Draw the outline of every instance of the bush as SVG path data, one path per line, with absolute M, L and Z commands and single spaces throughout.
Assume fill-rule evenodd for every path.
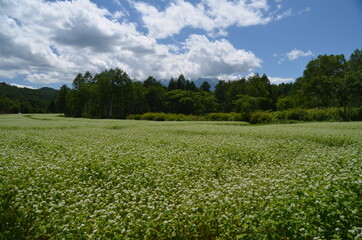
M 311 109 L 291 109 L 283 111 L 269 112 L 258 111 L 250 113 L 246 112 L 242 113 L 237 113 L 233 112 L 227 113 L 210 113 L 203 116 L 167 113 L 152 113 L 152 112 L 141 114 L 129 115 L 127 119 L 140 120 L 165 121 L 243 121 L 253 123 L 269 123 L 273 122 L 286 123 L 292 123 L 296 121 L 341 121 L 345 120 L 358 121 L 362 121 L 362 107 L 352 109 L 349 111 L 347 116 L 344 116 L 343 110 L 339 108 Z
M 304 109 L 291 109 L 286 112 L 286 119 L 291 120 L 305 121 L 308 120 L 307 117 L 307 111 Z
M 312 121 L 342 121 L 343 119 L 343 112 L 338 108 L 330 108 L 326 109 L 308 109 L 307 112 L 307 119 L 305 120 Z
M 161 121 L 197 121 L 204 120 L 206 119 L 202 116 L 192 115 L 179 114 L 167 113 L 157 113 L 149 112 L 141 115 L 135 114 L 137 115 L 130 115 L 127 117 L 128 119 L 137 120 L 142 120 Z
M 287 111 L 275 111 L 277 112 L 272 112 L 273 117 L 274 121 L 278 122 L 282 122 L 287 121 Z
M 270 112 L 253 112 L 255 113 L 251 113 L 250 118 L 250 123 L 268 123 L 272 122 L 273 118 L 273 114 Z
M 352 121 L 362 121 L 362 107 L 358 107 L 360 108 L 353 108 L 353 109 L 349 111 L 348 115 L 348 119 Z
M 139 114 L 132 114 L 134 115 L 130 115 L 126 118 L 128 119 L 135 120 L 141 120 L 141 115 Z
M 232 112 L 230 113 L 210 113 L 205 116 L 206 120 L 213 121 L 244 121 L 244 117 L 243 114 Z

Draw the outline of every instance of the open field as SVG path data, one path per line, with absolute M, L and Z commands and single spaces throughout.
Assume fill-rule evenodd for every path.
M 253 126 L 235 122 L 157 122 L 122 120 L 98 120 L 65 118 L 54 115 L 0 115 L 0 239 L 323 239 L 362 239 L 362 122 L 336 123 L 313 123 L 282 125 L 263 125 Z

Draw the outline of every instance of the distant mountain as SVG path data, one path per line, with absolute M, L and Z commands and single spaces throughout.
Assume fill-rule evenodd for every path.
M 52 111 L 52 103 L 54 106 L 54 101 L 58 93 L 58 90 L 46 87 L 38 89 L 32 89 L 10 85 L 2 82 L 0 84 L 0 113 L 22 112 L 25 113 L 47 112 Z
M 203 82 L 206 81 L 210 84 L 211 87 L 210 90 L 213 91 L 215 90 L 215 86 L 218 84 L 219 80 L 220 79 L 214 78 L 197 78 L 199 79 L 193 80 L 196 86 L 199 87 L 200 87 Z

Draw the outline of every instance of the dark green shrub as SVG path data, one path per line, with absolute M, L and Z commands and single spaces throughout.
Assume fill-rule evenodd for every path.
M 132 114 L 134 115 L 130 115 L 126 118 L 128 119 L 135 120 L 141 120 L 141 115 L 139 114 Z
M 362 107 L 358 107 L 360 108 L 354 108 L 349 111 L 348 115 L 348 119 L 352 121 L 362 121 Z
M 306 121 L 307 119 L 307 111 L 304 109 L 291 109 L 286 112 L 286 119 L 291 120 Z
M 273 118 L 272 113 L 268 112 L 253 112 L 255 113 L 251 113 L 250 118 L 250 123 L 268 123 L 272 122 Z
M 244 119 L 244 118 L 243 114 L 232 112 L 228 113 L 210 113 L 206 115 L 205 116 L 206 120 L 213 121 L 243 121 Z
M 341 121 L 343 120 L 342 115 L 343 114 L 341 110 L 337 108 L 328 108 L 324 109 L 308 109 L 307 112 L 307 119 L 305 120 L 312 121 Z
M 287 116 L 286 116 L 287 114 L 286 113 L 288 112 L 284 111 L 275 111 L 277 112 L 272 112 L 273 117 L 274 121 L 281 122 L 283 122 L 287 120 Z

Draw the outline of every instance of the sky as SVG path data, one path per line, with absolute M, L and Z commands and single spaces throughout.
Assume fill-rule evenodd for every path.
M 0 0 L 0 81 L 10 84 L 35 88 L 46 87 L 58 88 L 65 84 L 70 86 L 76 75 L 88 71 L 95 74 L 108 69 L 117 67 L 127 72 L 132 79 L 143 81 L 149 76 L 166 80 L 184 74 L 188 79 L 211 78 L 230 80 L 257 73 L 266 74 L 272 83 L 292 82 L 303 74 L 306 64 L 319 55 L 344 54 L 347 60 L 355 49 L 362 49 L 362 0 L 168 0 L 84 0 L 62 1 L 28 0 Z

